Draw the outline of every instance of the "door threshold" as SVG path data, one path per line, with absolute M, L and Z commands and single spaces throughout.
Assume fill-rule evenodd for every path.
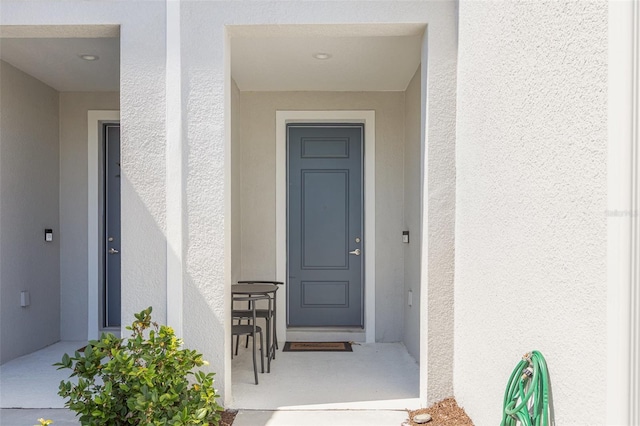
M 293 342 L 326 342 L 337 341 L 366 342 L 366 334 L 364 329 L 360 328 L 345 328 L 341 327 L 337 328 L 295 327 L 297 328 L 288 328 L 286 331 L 286 340 Z

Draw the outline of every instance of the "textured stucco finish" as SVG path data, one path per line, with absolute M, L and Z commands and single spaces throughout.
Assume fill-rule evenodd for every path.
M 376 111 L 376 317 L 376 341 L 387 342 L 402 342 L 403 284 L 403 257 L 401 237 L 403 222 L 403 160 L 404 124 L 404 92 L 241 92 L 242 185 L 241 189 L 242 209 L 242 267 L 241 277 L 275 277 L 276 251 L 275 207 L 276 129 L 275 115 L 277 110 L 329 110 L 336 109 Z
M 455 396 L 476 424 L 496 424 L 500 422 L 502 396 L 511 371 L 524 353 L 537 348 L 547 359 L 552 383 L 556 425 L 606 424 L 606 286 L 607 106 L 607 2 L 486 2 L 462 1 L 460 7 L 460 27 L 458 80 L 455 329 Z
M 5 62 L 0 61 L 0 247 L 0 364 L 46 346 L 59 340 L 60 262 L 60 240 L 58 187 L 60 182 L 58 129 L 59 125 L 58 92 Z M 31 305 L 24 308 L 20 306 L 20 293 L 23 289 L 30 292 Z M 44 242 L 44 228 L 53 229 L 54 242 Z
M 422 206 L 421 295 L 421 351 L 421 396 L 429 404 L 453 395 L 453 368 L 454 242 L 456 175 L 455 150 L 456 85 L 457 43 L 457 9 L 440 2 L 443 12 L 427 30 L 428 43 L 423 46 L 423 67 L 427 67 L 426 78 L 421 81 L 422 88 L 421 92 L 423 108 L 422 116 L 425 133 L 422 148 Z
M 148 306 L 153 306 L 154 318 L 160 322 L 166 322 L 166 271 L 167 267 L 166 234 L 166 190 L 165 175 L 167 158 L 165 154 L 166 140 L 165 67 L 166 63 L 165 40 L 165 2 L 134 1 L 110 8 L 118 11 L 116 22 L 121 22 L 121 142 L 121 200 L 123 213 L 121 225 L 122 249 L 122 324 L 130 324 L 133 320 L 133 314 Z
M 182 91 L 185 121 L 183 125 L 184 133 L 184 147 L 183 152 L 185 168 L 184 207 L 184 234 L 185 242 L 184 265 L 184 338 L 187 345 L 204 353 L 212 371 L 216 372 L 216 382 L 222 396 L 226 399 L 226 384 L 230 382 L 227 371 L 231 365 L 224 362 L 229 353 L 225 348 L 225 337 L 228 341 L 230 297 L 229 281 L 225 279 L 230 266 L 227 261 L 225 226 L 232 221 L 226 214 L 225 197 L 225 185 L 226 167 L 232 166 L 225 163 L 227 138 L 225 110 L 225 93 L 232 88 L 225 85 L 224 26 L 226 3 L 206 4 L 202 2 L 182 2 L 181 14 Z
M 88 169 L 87 158 L 87 110 L 119 110 L 119 92 L 61 92 L 60 97 L 60 287 L 60 339 L 70 341 L 79 341 L 87 338 L 88 295 L 87 280 L 87 265 L 86 260 L 88 249 L 87 220 Z
M 241 182 L 243 177 L 241 162 L 241 138 L 240 134 L 242 122 L 240 115 L 240 92 L 235 81 L 232 80 L 231 85 L 231 258 L 232 262 L 231 267 L 231 278 L 232 282 L 237 282 L 240 278 L 240 274 L 242 269 L 241 240 L 241 234 L 242 230 L 241 223 Z

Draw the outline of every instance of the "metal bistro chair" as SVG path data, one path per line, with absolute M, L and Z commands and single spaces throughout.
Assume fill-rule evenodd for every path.
M 269 296 L 255 295 L 256 296 L 240 295 L 234 295 L 232 299 L 235 302 L 249 302 L 251 306 L 251 320 L 249 324 L 240 324 L 232 325 L 232 340 L 235 335 L 237 340 L 242 336 L 252 337 L 252 349 L 255 384 L 258 385 L 258 379 L 256 357 L 256 334 L 259 334 L 260 338 L 260 349 L 261 371 L 264 374 L 264 354 L 263 350 L 264 344 L 262 330 L 262 328 L 256 325 L 256 302 L 262 300 L 266 300 L 270 299 Z M 238 355 L 238 346 L 236 342 L 235 355 Z M 233 347 L 232 349 L 232 359 L 233 357 Z
M 256 308 L 256 317 L 265 319 L 268 336 L 271 330 L 272 331 L 273 341 L 272 343 L 273 347 L 268 347 L 268 372 L 270 372 L 270 363 L 271 357 L 275 360 L 276 353 L 276 349 L 279 349 L 277 337 L 276 316 L 276 293 L 273 293 L 273 298 L 270 300 L 267 308 Z M 284 285 L 284 282 L 280 281 L 258 280 L 243 280 L 236 282 L 239 284 L 272 284 L 278 286 Z M 248 319 L 250 315 L 251 303 L 246 310 L 238 309 L 234 310 L 234 317 L 240 320 L 243 319 Z M 248 337 L 245 346 L 248 347 Z

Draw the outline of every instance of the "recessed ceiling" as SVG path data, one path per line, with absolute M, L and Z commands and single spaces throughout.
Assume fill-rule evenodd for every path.
M 241 91 L 404 91 L 414 74 L 420 62 L 422 39 L 422 35 L 405 35 L 403 36 L 334 36 L 241 37 L 231 38 L 231 66 L 232 76 Z M 317 53 L 328 54 L 329 58 L 317 59 Z
M 419 24 L 366 24 L 356 25 L 229 26 L 231 49 L 231 65 L 232 77 L 242 91 L 404 91 L 420 63 L 423 25 Z M 109 34 L 87 37 L 76 37 L 72 34 L 55 35 L 51 37 L 23 36 L 19 33 L 13 34 L 4 27 L 0 37 L 0 58 L 59 91 L 119 91 L 120 40 L 110 27 Z M 82 54 L 97 55 L 99 60 L 87 61 L 80 58 Z M 318 53 L 328 54 L 328 59 L 315 59 Z
M 119 38 L 0 38 L 0 58 L 17 68 L 61 92 L 80 91 L 119 91 L 119 79 L 120 57 Z M 93 61 L 83 60 L 80 55 L 96 55 L 100 59 Z

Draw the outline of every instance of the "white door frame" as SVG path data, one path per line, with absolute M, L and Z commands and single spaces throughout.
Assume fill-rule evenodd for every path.
M 276 111 L 276 275 L 276 279 L 287 283 L 286 234 L 287 230 L 286 213 L 287 202 L 286 159 L 287 154 L 286 145 L 286 124 L 299 122 L 314 123 L 359 123 L 364 124 L 364 264 L 364 325 L 365 341 L 369 343 L 375 342 L 375 189 L 375 111 L 371 110 L 351 111 Z M 279 336 L 287 336 L 286 317 L 286 304 L 285 290 L 278 293 L 277 331 Z
M 106 110 L 88 110 L 88 135 L 87 153 L 88 165 L 88 190 L 87 209 L 88 227 L 87 231 L 88 239 L 88 274 L 87 278 L 88 290 L 88 308 L 87 313 L 88 329 L 88 340 L 98 339 L 101 327 L 100 308 L 100 279 L 101 247 L 99 238 L 101 230 L 101 220 L 103 213 L 100 207 L 100 199 L 102 192 L 100 188 L 101 174 L 100 153 L 101 140 L 100 133 L 101 128 L 100 121 L 120 121 L 120 111 Z

